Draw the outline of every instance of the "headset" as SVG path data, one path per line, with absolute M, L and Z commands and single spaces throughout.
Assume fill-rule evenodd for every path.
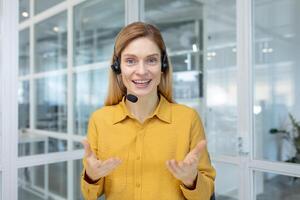
M 114 73 L 118 75 L 119 74 L 121 74 L 120 60 L 119 57 L 116 56 L 115 51 L 115 46 L 114 49 L 113 64 L 112 63 L 111 67 Z M 166 51 L 164 51 L 162 52 L 161 61 L 162 65 L 161 67 L 161 71 L 164 72 L 168 69 L 169 65 L 168 61 L 168 57 Z

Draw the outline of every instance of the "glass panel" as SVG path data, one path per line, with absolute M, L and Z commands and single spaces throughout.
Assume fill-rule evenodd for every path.
M 216 154 L 238 155 L 238 152 L 236 142 L 238 137 L 237 128 L 237 79 L 236 52 L 236 0 L 231 0 L 229 1 L 207 1 L 208 3 L 205 17 L 206 19 L 206 24 L 205 43 L 206 41 L 204 60 L 205 58 L 206 84 L 205 92 L 206 96 L 206 126 L 208 134 L 208 141 L 210 141 L 210 150 Z
M 35 80 L 35 85 L 36 103 L 35 108 L 36 106 L 36 128 L 44 130 L 62 132 L 67 133 L 67 95 L 66 76 L 54 76 L 52 77 Z
M 73 160 L 74 168 L 74 176 L 73 174 L 74 180 L 78 180 L 76 181 L 74 181 L 74 194 L 75 200 L 79 200 L 83 199 L 83 196 L 82 196 L 80 183 L 81 175 L 83 168 L 82 160 L 75 160 L 74 162 Z
M 174 1 L 166 0 L 161 1 L 149 0 L 145 0 L 145 21 L 157 25 L 161 31 L 166 44 L 169 57 L 172 62 L 174 74 L 173 79 L 173 91 L 175 99 L 178 103 L 183 103 L 195 108 L 200 112 L 201 108 L 200 103 L 203 99 L 203 30 L 203 3 L 191 1 L 178 0 Z M 166 13 L 166 8 L 173 8 L 167 11 Z
M 254 0 L 254 27 L 255 33 L 254 48 L 254 72 L 255 78 L 254 93 L 255 135 L 255 145 L 256 143 L 255 154 L 256 158 L 284 162 L 300 163 L 300 86 L 300 81 L 299 77 L 300 73 L 300 58 L 299 56 L 300 48 L 299 44 L 300 40 L 300 29 L 297 21 L 300 17 L 300 1 L 296 0 L 272 1 L 266 1 Z
M 239 170 L 237 166 L 229 164 L 223 163 L 213 163 L 215 168 L 217 172 L 217 174 L 215 182 L 216 199 L 221 200 L 238 200 L 238 196 L 239 190 L 238 192 L 239 186 Z M 220 175 L 220 176 L 217 175 L 221 174 Z
M 34 133 L 29 131 L 19 132 L 18 151 L 18 156 L 25 156 L 41 154 L 56 152 L 68 151 L 67 150 L 67 141 L 65 140 L 56 139 L 56 138 L 43 135 L 44 134 Z
M 21 22 L 27 19 L 29 19 L 30 15 L 30 0 L 19 0 L 19 22 Z
M 19 32 L 19 75 L 24 75 L 29 74 L 29 67 L 30 55 L 29 50 L 30 46 L 29 41 L 29 28 L 26 29 Z
M 150 0 L 145 0 L 145 21 L 156 24 L 160 29 L 166 42 L 168 53 L 171 59 L 174 70 L 174 95 L 177 102 L 193 107 L 200 112 L 202 117 L 205 122 L 210 151 L 215 154 L 237 155 L 236 140 L 237 142 L 237 107 L 236 50 L 236 0 L 222 1 L 216 0 L 204 1 L 164 0 L 160 1 Z
M 300 198 L 300 192 L 299 187 L 300 189 L 300 179 L 299 177 L 295 177 L 276 174 L 263 172 L 255 172 L 254 185 L 255 186 L 254 190 L 256 198 L 254 199 L 259 200 L 299 200 Z
M 52 1 L 46 0 L 34 0 L 34 6 L 35 10 L 34 13 L 37 14 L 45 10 L 54 6 L 59 3 L 63 2 L 65 0 L 50 0 Z
M 73 150 L 75 150 L 82 149 L 83 147 L 82 143 L 78 141 L 77 142 L 73 142 L 73 148 L 72 146 Z
M 66 68 L 67 64 L 67 25 L 66 27 L 67 19 L 67 14 L 68 13 L 64 12 L 59 14 L 45 20 L 39 23 L 35 27 L 35 71 L 38 72 L 49 71 L 59 69 Z
M 67 178 L 67 162 L 60 162 L 62 163 L 57 163 L 39 166 L 22 168 L 18 170 L 18 200 L 28 199 L 32 200 L 53 199 L 67 199 L 67 185 L 68 187 Z
M 74 127 L 75 134 L 86 135 L 88 121 L 91 114 L 93 112 L 97 109 L 103 106 L 107 91 L 108 85 L 108 68 L 104 68 L 100 70 L 91 71 L 75 74 L 74 81 L 74 107 L 75 113 L 74 111 L 75 116 Z
M 76 6 L 74 10 L 74 64 L 75 66 L 109 60 L 111 58 L 113 50 L 114 39 L 117 34 L 124 25 L 124 18 L 125 14 L 124 9 L 124 0 L 113 1 L 107 0 L 94 0 L 90 1 L 87 1 Z
M 29 94 L 30 90 L 29 85 L 29 81 L 21 81 L 19 82 L 18 97 L 18 128 L 20 129 L 24 129 L 29 128 L 30 124 L 30 109 Z

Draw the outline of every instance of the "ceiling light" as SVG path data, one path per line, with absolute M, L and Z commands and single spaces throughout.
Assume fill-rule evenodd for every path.
M 272 53 L 274 51 L 273 48 L 263 48 L 262 51 L 264 53 Z
M 22 16 L 26 18 L 29 16 L 29 13 L 25 11 L 23 13 L 22 11 Z
M 55 32 L 59 32 L 59 27 L 55 26 L 54 28 L 53 26 L 53 31 Z
M 195 45 L 194 43 L 192 47 L 194 52 L 197 52 L 198 50 L 196 43 Z

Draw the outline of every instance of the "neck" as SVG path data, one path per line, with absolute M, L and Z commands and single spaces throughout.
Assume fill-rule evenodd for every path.
M 125 103 L 127 108 L 132 115 L 140 122 L 143 123 L 146 119 L 149 116 L 154 112 L 157 106 L 159 99 L 155 92 L 155 95 L 143 96 L 142 97 L 138 96 L 138 101 L 135 103 L 133 103 L 127 100 L 126 101 Z

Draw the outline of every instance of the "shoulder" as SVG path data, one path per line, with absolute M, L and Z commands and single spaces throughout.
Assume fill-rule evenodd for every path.
M 177 116 L 179 116 L 190 119 L 195 119 L 193 118 L 198 117 L 198 114 L 196 110 L 195 109 L 183 104 L 171 103 L 170 102 L 172 109 L 172 115 L 176 117 Z

